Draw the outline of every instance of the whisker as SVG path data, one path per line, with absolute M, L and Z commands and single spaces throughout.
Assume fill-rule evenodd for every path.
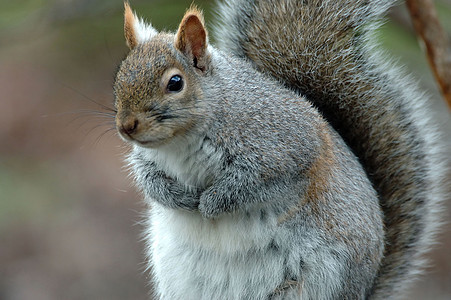
M 91 128 L 86 134 L 87 135 L 88 135 L 94 131 L 95 129 L 103 127 L 108 125 L 109 126 L 113 125 L 112 123 L 108 124 L 104 123 L 106 124 L 99 124 Z M 115 128 L 116 127 L 112 128 L 115 129 Z
M 108 111 L 116 113 L 118 112 L 116 110 L 98 102 L 91 98 L 85 94 L 81 92 L 70 86 L 69 86 L 62 82 L 59 82 L 60 84 L 66 88 L 67 88 L 76 93 L 84 98 Z
M 101 114 L 107 116 L 115 117 L 115 114 L 110 112 L 106 112 L 93 110 L 85 109 L 79 109 L 71 111 L 70 111 L 51 114 L 40 115 L 44 118 L 52 117 L 56 117 L 69 115 L 80 114 L 80 113 L 89 115 L 92 114 Z
M 85 113 L 89 113 L 103 115 L 114 117 L 116 116 L 116 114 L 111 112 L 100 111 L 87 109 L 82 109 L 78 110 L 78 112 Z
M 97 146 L 100 141 L 106 134 L 111 133 L 109 134 L 115 133 L 116 128 L 110 128 L 106 130 L 99 135 L 96 139 L 94 143 L 94 146 Z
M 81 119 L 84 120 L 81 125 L 76 128 L 79 129 L 85 124 L 90 122 L 101 121 L 103 125 L 105 123 L 109 123 L 114 124 L 114 117 L 112 116 L 94 112 L 85 112 L 85 113 L 77 115 L 70 120 L 66 125 L 67 126 L 68 126 Z M 104 122 L 107 121 L 109 122 Z
M 194 106 L 190 106 L 176 109 L 166 110 L 163 111 L 165 112 L 159 112 L 158 110 L 162 108 L 156 106 L 152 108 L 151 114 L 146 118 L 156 118 L 164 120 L 165 119 L 171 119 L 183 117 L 185 116 L 178 114 L 181 113 L 186 112 L 186 114 L 191 116 L 193 115 L 197 115 L 190 110 L 194 109 L 199 107 L 195 105 L 192 105 Z M 174 113 L 179 113 L 175 115 L 174 114 Z

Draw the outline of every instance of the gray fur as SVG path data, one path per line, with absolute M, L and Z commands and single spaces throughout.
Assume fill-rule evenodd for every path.
M 271 0 L 252 1 L 234 0 L 219 7 L 225 23 L 218 28 L 221 51 L 210 46 L 203 60 L 207 65 L 200 72 L 189 50 L 183 53 L 174 48 L 174 35 L 157 33 L 135 47 L 121 65 L 115 83 L 118 126 L 131 117 L 139 118 L 140 136 L 159 144 L 149 149 L 132 137 L 126 138 L 134 144 L 129 160 L 135 180 L 150 207 L 147 227 L 148 257 L 157 296 L 162 299 L 358 299 L 396 297 L 405 288 L 421 265 L 421 254 L 425 251 L 437 222 L 434 216 L 434 204 L 440 197 L 441 166 L 436 157 L 439 149 L 432 135 L 433 125 L 428 117 L 424 99 L 407 79 L 381 59 L 370 37 L 381 16 L 393 1 Z M 186 77 L 186 87 L 179 96 L 161 91 L 161 81 L 166 71 L 176 68 Z M 285 88 L 282 84 L 305 96 L 316 105 L 339 133 L 335 132 L 305 98 Z M 273 78 L 260 74 L 255 67 Z
M 382 15 L 394 1 L 334 0 L 309 0 L 305 1 L 285 0 L 278 1 L 266 0 L 234 0 L 221 4 L 219 15 L 223 17 L 222 22 L 217 29 L 221 48 L 253 63 L 256 68 L 272 76 L 287 86 L 304 95 L 318 107 L 360 159 L 367 174 L 377 190 L 383 211 L 387 238 L 384 257 L 371 298 L 384 299 L 391 297 L 399 297 L 423 267 L 422 255 L 429 248 L 433 234 L 439 223 L 436 213 L 437 202 L 447 197 L 443 182 L 446 160 L 442 155 L 437 138 L 437 127 L 432 120 L 432 114 L 427 108 L 427 99 L 406 76 L 376 49 L 373 35 Z
M 129 159 L 136 181 L 152 208 L 149 214 L 148 250 L 157 296 L 162 299 L 344 299 L 364 298 L 369 294 L 378 270 L 383 250 L 383 235 L 382 220 L 376 194 L 357 160 L 340 138 L 305 99 L 285 89 L 277 83 L 257 73 L 249 64 L 209 47 L 211 55 L 211 65 L 208 73 L 195 75 L 203 93 L 195 102 L 203 115 L 189 131 L 154 150 L 135 145 Z M 130 63 L 146 49 L 157 49 L 153 44 L 162 43 L 158 36 L 133 51 L 120 68 L 116 83 L 117 101 L 121 101 L 152 92 L 128 90 L 125 86 L 141 86 L 149 79 L 127 76 L 128 72 L 135 73 L 137 67 L 130 69 Z M 167 44 L 167 51 L 190 73 L 189 61 Z M 152 62 L 144 65 L 141 73 L 152 78 Z M 160 60 L 157 52 L 146 52 L 147 61 Z

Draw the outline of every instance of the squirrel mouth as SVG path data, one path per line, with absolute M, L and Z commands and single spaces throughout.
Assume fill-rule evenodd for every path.
M 156 142 L 152 140 L 150 141 L 146 141 L 134 140 L 132 141 L 138 144 L 138 145 L 145 146 L 155 143 Z
M 154 148 L 159 146 L 165 143 L 167 139 L 161 139 L 156 138 L 156 139 L 145 140 L 141 140 L 133 139 L 130 141 L 141 147 L 146 148 Z
M 167 139 L 168 138 L 153 138 L 142 140 L 134 137 L 130 134 L 119 131 L 119 136 L 126 142 L 135 144 L 138 146 L 146 148 L 154 148 L 165 143 Z

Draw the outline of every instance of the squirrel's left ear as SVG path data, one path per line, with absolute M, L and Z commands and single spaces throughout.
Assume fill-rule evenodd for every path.
M 207 69 L 209 58 L 209 54 L 207 50 L 208 43 L 207 38 L 207 32 L 204 25 L 203 13 L 195 7 L 193 5 L 185 14 L 179 26 L 175 39 L 175 47 L 191 60 L 194 67 L 202 71 L 208 70 Z
M 126 40 L 127 46 L 131 49 L 135 48 L 138 44 L 149 40 L 158 33 L 150 24 L 146 24 L 143 20 L 137 17 L 132 11 L 128 2 L 124 2 L 124 32 Z

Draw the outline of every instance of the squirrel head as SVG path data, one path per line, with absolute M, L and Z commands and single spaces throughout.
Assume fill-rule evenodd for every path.
M 125 14 L 124 33 L 130 52 L 120 66 L 114 83 L 115 105 L 117 110 L 116 119 L 116 126 L 120 135 L 124 140 L 129 141 L 143 147 L 154 148 L 167 143 L 175 137 L 186 134 L 203 119 L 203 109 L 200 103 L 203 93 L 200 85 L 201 77 L 206 76 L 210 69 L 210 55 L 208 51 L 207 32 L 205 28 L 202 14 L 196 7 L 191 7 L 185 14 L 175 34 L 157 32 L 150 24 L 146 24 L 133 13 L 128 3 L 125 3 Z

